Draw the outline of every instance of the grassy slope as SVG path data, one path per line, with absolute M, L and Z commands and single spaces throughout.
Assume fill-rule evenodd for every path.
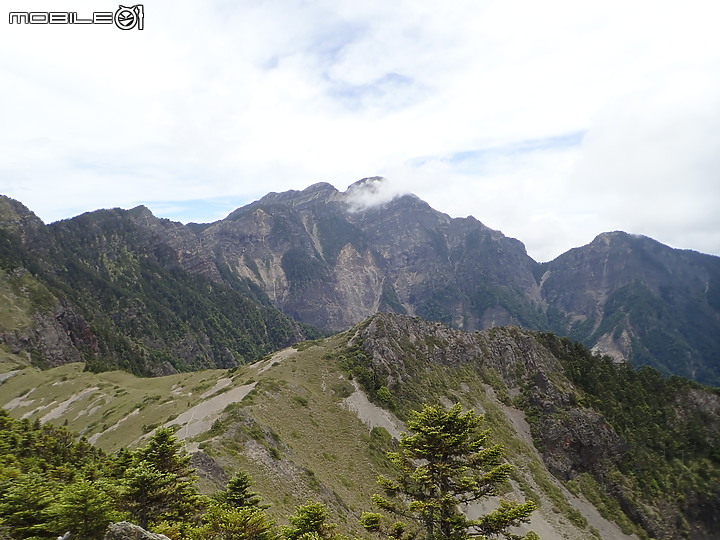
M 23 367 L 18 373 L 4 381 L 0 398 L 0 405 L 10 410 L 11 414 L 16 417 L 38 418 L 57 424 L 62 424 L 86 436 L 105 450 L 111 451 L 136 443 L 151 427 L 165 422 L 200 400 L 199 391 L 213 386 L 221 370 L 204 371 L 150 379 L 141 379 L 125 372 L 111 372 L 96 374 L 83 371 L 84 364 L 74 363 L 44 371 L 31 367 Z M 174 387 L 182 388 L 183 393 L 177 396 L 171 392 Z M 6 359 L 2 367 L 17 369 L 17 365 L 10 364 Z M 105 434 L 97 438 L 93 437 L 101 433 Z M 118 425 L 122 429 L 112 429 Z
M 364 510 L 373 510 L 370 495 L 377 491 L 375 478 L 388 470 L 384 454 L 393 444 L 385 429 L 371 429 L 342 403 L 355 389 L 337 363 L 338 349 L 348 338 L 343 334 L 323 341 L 301 344 L 297 350 L 285 350 L 253 365 L 230 370 L 211 370 L 142 380 L 124 372 L 84 373 L 80 363 L 43 371 L 23 366 L 16 358 L 0 362 L 0 374 L 16 368 L 20 371 L 0 384 L 0 406 L 10 407 L 13 417 L 43 418 L 85 434 L 107 451 L 134 445 L 154 426 L 171 421 L 189 409 L 200 411 L 213 397 L 234 395 L 235 390 L 255 383 L 254 389 L 240 401 L 227 400 L 204 420 L 202 433 L 187 441 L 189 450 L 202 449 L 222 467 L 222 471 L 201 476 L 201 487 L 207 491 L 217 489 L 238 466 L 250 473 L 257 483 L 256 487 L 279 520 L 308 499 L 323 500 L 330 506 L 335 519 L 345 529 L 357 531 L 356 517 Z M 576 502 L 584 516 L 571 505 L 572 496 L 557 483 L 542 465 L 522 425 L 522 415 L 499 402 L 492 387 L 465 368 L 428 370 L 417 382 L 417 394 L 427 401 L 459 402 L 485 412 L 487 425 L 492 428 L 495 439 L 505 445 L 509 459 L 518 467 L 508 497 L 533 498 L 542 505 L 531 526 L 545 538 L 598 538 L 595 524 L 604 532 L 620 533 L 600 518 L 594 510 Z
M 333 508 L 339 521 L 346 521 L 348 512 L 357 516 L 361 511 L 371 509 L 369 496 L 375 488 L 375 478 L 378 472 L 385 469 L 384 451 L 389 447 L 376 430 L 374 437 L 355 415 L 340 404 L 354 389 L 335 364 L 324 356 L 336 341 L 330 340 L 287 357 L 257 377 L 258 385 L 253 393 L 224 417 L 224 425 L 215 427 L 218 435 L 201 444 L 201 448 L 232 468 L 236 465 L 248 470 L 258 483 L 258 489 L 280 515 L 309 499 L 323 499 Z

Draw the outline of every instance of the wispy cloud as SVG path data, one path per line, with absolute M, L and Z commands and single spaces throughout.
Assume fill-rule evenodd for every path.
M 383 175 L 394 192 L 413 192 L 449 215 L 473 215 L 490 226 L 522 239 L 534 257 L 545 260 L 606 230 L 628 229 L 677 245 L 720 254 L 717 177 L 720 44 L 715 36 L 714 4 L 706 0 L 691 0 L 680 6 L 647 1 L 587 3 L 556 0 L 491 3 L 461 0 L 443 5 L 428 0 L 283 2 L 158 0 L 145 5 L 145 30 L 128 32 L 91 26 L 10 25 L 0 12 L 0 146 L 0 192 L 18 198 L 49 221 L 99 207 L 147 205 L 173 219 L 209 221 L 218 217 L 212 202 L 203 209 L 198 200 L 247 202 L 268 192 L 303 188 L 317 181 L 329 181 L 341 189 L 364 176 Z M 7 0 L 2 10 L 114 10 L 117 3 L 92 0 Z
M 345 192 L 345 201 L 348 205 L 351 212 L 355 212 L 383 205 L 402 195 L 411 193 L 400 184 L 381 177 L 370 177 L 357 182 L 351 185 Z

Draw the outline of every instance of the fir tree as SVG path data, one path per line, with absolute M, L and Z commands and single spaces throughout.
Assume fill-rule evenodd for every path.
M 171 429 L 162 428 L 157 430 L 146 447 L 140 449 L 134 454 L 135 464 L 126 470 L 124 475 L 121 500 L 125 509 L 129 511 L 143 528 L 147 528 L 150 521 L 156 522 L 165 521 L 171 522 L 191 519 L 200 510 L 201 498 L 195 485 L 196 476 L 189 466 L 190 457 L 182 453 L 181 446 Z
M 162 427 L 156 430 L 146 446 L 138 450 L 135 455 L 137 461 L 146 461 L 152 464 L 158 470 L 162 472 L 175 474 L 181 477 L 188 478 L 192 476 L 194 471 L 189 466 L 191 456 L 186 454 L 182 449 L 182 445 L 174 434 L 174 429 Z
M 264 506 L 260 505 L 261 499 L 258 493 L 251 491 L 251 487 L 253 483 L 250 475 L 243 471 L 238 471 L 228 483 L 225 490 L 218 493 L 215 497 L 218 503 L 232 508 L 239 509 L 251 507 L 258 507 L 263 508 Z
M 81 538 L 87 540 L 101 539 L 106 528 L 117 516 L 114 507 L 114 502 L 109 493 L 113 489 L 105 482 L 93 482 L 82 479 L 63 488 L 58 500 L 50 508 L 50 513 L 54 518 L 56 530 L 62 532 L 69 531 L 73 538 Z
M 327 507 L 322 503 L 318 502 L 308 501 L 307 503 L 296 508 L 296 513 L 288 517 L 291 526 L 283 526 L 283 537 L 288 540 L 338 540 L 342 538 L 336 531 L 337 525 L 328 522 L 329 513 Z
M 481 431 L 482 417 L 470 410 L 464 413 L 458 404 L 449 409 L 425 405 L 420 412 L 414 412 L 408 426 L 410 433 L 402 433 L 398 451 L 387 454 L 399 470 L 394 478 L 380 477 L 378 481 L 387 496 L 374 495 L 374 501 L 381 508 L 418 523 L 428 540 L 464 540 L 472 538 L 480 539 L 501 535 L 511 538 L 520 538 L 507 532 L 510 527 L 525 522 L 537 506 L 532 501 L 523 503 L 503 501 L 496 510 L 473 521 L 460 511 L 460 506 L 497 494 L 512 470 L 512 466 L 504 461 L 502 446 L 488 444 L 489 430 Z M 367 514 L 363 523 L 368 530 L 379 530 L 380 521 L 375 514 Z M 525 538 L 536 538 L 535 533 L 529 533 Z
M 23 539 L 41 537 L 49 537 L 54 531 L 49 507 L 53 500 L 53 486 L 41 475 L 33 472 L 18 478 L 15 483 L 4 492 L 0 501 L 0 524 L 5 525 L 12 533 L 13 538 Z
M 203 518 L 205 523 L 191 534 L 191 538 L 199 540 L 276 540 L 278 536 L 273 522 L 262 509 L 255 507 L 231 508 L 216 506 L 211 506 Z
M 122 488 L 121 499 L 123 508 L 128 511 L 141 527 L 147 528 L 152 519 L 158 521 L 167 514 L 171 512 L 174 497 L 173 488 L 175 481 L 175 476 L 169 473 L 162 472 L 149 462 L 142 461 L 126 471 Z

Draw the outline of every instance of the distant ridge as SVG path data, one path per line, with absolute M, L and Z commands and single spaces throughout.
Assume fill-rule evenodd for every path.
M 171 369 L 158 367 L 156 360 L 163 356 L 174 370 L 246 361 L 255 355 L 301 338 L 310 326 L 329 332 L 344 330 L 377 312 L 409 314 L 469 331 L 509 324 L 565 335 L 617 358 L 720 386 L 720 257 L 671 248 L 651 239 L 618 231 L 600 234 L 594 241 L 542 264 L 531 259 L 521 242 L 487 227 L 473 217 L 454 218 L 437 211 L 416 196 L 388 193 L 381 178 L 361 179 L 342 193 L 327 183 L 317 183 L 303 190 L 271 193 L 214 223 L 184 225 L 155 217 L 147 208 L 102 210 L 46 226 L 20 204 L 4 197 L 0 210 L 0 229 L 7 246 L 0 254 L 6 272 L 30 266 L 32 278 L 47 287 L 58 303 L 84 321 L 106 320 L 132 313 L 133 302 L 143 302 L 140 311 L 149 323 L 131 323 L 143 346 L 123 345 L 126 329 L 114 348 L 117 359 L 126 348 L 136 356 L 135 365 L 150 350 L 163 350 L 169 356 L 155 355 L 143 370 Z M 243 329 L 243 353 L 230 347 L 226 338 L 186 338 L 198 345 L 154 347 L 158 313 L 143 300 L 160 289 L 151 276 L 160 276 L 167 287 L 165 317 L 176 336 L 207 335 L 197 327 L 210 321 L 228 327 L 217 335 L 230 336 L 239 323 L 209 315 L 214 309 L 243 321 L 266 321 Z M 200 294 L 206 315 L 193 317 L 192 309 L 176 320 L 179 309 L 170 307 L 173 287 Z M 70 337 L 68 355 L 93 356 L 94 346 L 108 348 L 107 325 L 89 323 L 97 345 Z M 96 291 L 122 289 L 131 302 L 108 299 L 98 306 Z M 206 286 L 216 287 L 223 300 L 248 311 L 235 312 L 199 291 Z M 8 326 L 2 339 L 16 350 L 29 350 L 31 341 L 15 338 Z M 57 363 L 42 348 L 34 347 L 38 363 Z M 67 273 L 69 267 L 83 274 L 83 285 Z M 61 333 L 82 336 L 84 331 L 63 329 Z M 84 297 L 82 310 L 75 299 Z M 259 313 L 249 318 L 239 313 Z M 188 358 L 187 349 L 198 351 Z

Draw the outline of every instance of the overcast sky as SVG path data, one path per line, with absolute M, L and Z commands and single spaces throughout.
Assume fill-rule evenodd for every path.
M 3 0 L 0 22 L 0 192 L 21 201 L 48 223 L 102 207 L 147 205 L 156 215 L 182 221 L 211 222 L 271 191 L 297 190 L 323 180 L 342 190 L 364 176 L 387 176 L 392 193 L 412 192 L 453 217 L 469 215 L 524 242 L 531 257 L 544 262 L 611 229 L 644 234 L 670 245 L 720 255 L 720 6 L 716 0 L 694 1 L 425 1 L 421 0 L 233 1 L 148 0 L 144 5 L 144 29 L 120 30 L 115 25 L 9 24 L 9 11 L 75 11 L 84 19 L 94 11 L 115 11 L 119 4 L 103 0 Z

